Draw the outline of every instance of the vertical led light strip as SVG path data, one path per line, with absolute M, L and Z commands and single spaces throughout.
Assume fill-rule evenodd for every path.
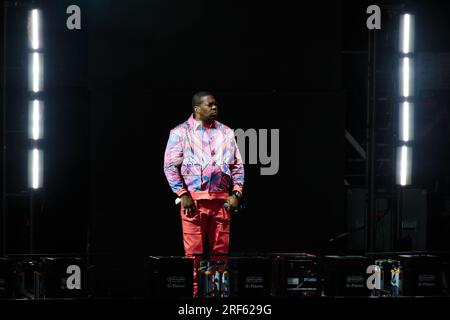
M 38 100 L 34 100 L 33 102 L 32 115 L 32 139 L 37 140 L 40 138 L 40 117 L 41 119 L 40 110 L 40 103 Z
M 33 140 L 39 140 L 43 138 L 43 115 L 44 107 L 42 101 L 35 99 L 30 103 L 29 108 L 29 138 Z
M 39 12 L 36 8 L 31 11 L 31 48 L 34 50 L 40 49 L 40 43 L 39 38 L 40 34 L 39 21 Z
M 402 119 L 403 125 L 402 129 L 403 141 L 408 142 L 410 137 L 409 134 L 409 127 L 410 116 L 409 118 L 410 113 L 409 106 L 409 102 L 403 102 Z
M 29 40 L 30 45 L 29 60 L 29 82 L 30 98 L 28 115 L 29 119 L 28 137 L 31 141 L 29 153 L 29 166 L 28 170 L 29 174 L 29 187 L 35 190 L 43 187 L 43 152 L 40 147 L 40 143 L 43 138 L 43 118 L 44 104 L 41 96 L 43 89 L 43 63 L 42 42 L 40 38 L 41 34 L 41 29 L 40 20 L 41 22 L 40 12 L 37 8 L 30 11 L 28 23 L 29 25 Z
M 38 189 L 42 187 L 43 183 L 42 184 L 43 176 L 43 151 L 36 148 L 35 148 L 29 151 L 29 172 L 31 173 L 29 179 L 29 184 L 32 189 Z
M 412 169 L 411 165 L 412 161 L 412 148 L 407 146 L 399 146 L 397 149 L 397 172 L 396 176 L 397 184 L 401 186 L 405 186 L 411 184 L 411 173 Z
M 41 82 L 41 63 L 40 65 L 41 59 L 40 60 L 41 55 L 39 53 L 35 52 L 33 53 L 32 54 L 32 90 L 35 94 L 41 91 L 40 80 Z
M 402 53 L 406 54 L 410 53 L 410 49 L 411 39 L 410 40 L 411 34 L 411 18 L 410 14 L 406 14 L 403 16 L 402 31 L 403 36 L 402 47 Z
M 414 139 L 414 128 L 413 124 L 414 114 L 414 104 L 408 101 L 404 101 L 400 103 L 399 116 L 399 136 L 400 142 L 408 143 Z
M 413 127 L 414 117 L 414 105 L 413 101 L 414 97 L 414 59 L 413 55 L 414 51 L 414 16 L 407 13 L 400 16 L 399 52 L 399 69 L 400 73 L 399 80 L 399 106 L 398 110 L 399 122 L 399 130 L 397 152 L 397 184 L 404 186 L 411 184 L 412 164 L 412 148 L 410 145 L 414 137 Z
M 410 59 L 406 57 L 402 59 L 402 96 L 405 98 L 409 98 L 411 93 L 410 88 L 411 75 L 410 70 Z
M 408 162 L 408 147 L 404 146 L 402 146 L 400 150 L 400 178 L 399 178 L 401 187 L 402 186 L 405 186 L 407 183 L 408 171 L 409 167 Z

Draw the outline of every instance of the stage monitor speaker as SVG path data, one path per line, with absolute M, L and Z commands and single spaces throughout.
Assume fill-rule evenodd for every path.
M 274 279 L 272 291 L 272 295 L 284 297 L 298 297 L 321 296 L 321 282 L 322 276 L 318 259 L 314 255 L 303 254 L 301 255 L 278 255 L 275 259 L 275 266 Z
M 366 272 L 368 266 L 372 264 L 372 260 L 363 256 L 326 256 L 323 258 L 324 278 L 324 294 L 327 296 L 369 296 L 370 294 L 366 284 L 369 275 Z
M 93 255 L 89 267 L 89 275 L 93 297 L 108 298 L 143 298 L 147 295 L 148 285 L 147 281 L 148 273 L 148 256 L 144 254 L 140 255 L 125 253 L 112 253 Z
M 442 281 L 443 269 L 443 262 L 441 257 L 433 255 L 399 255 L 399 257 L 403 271 L 403 280 L 402 287 L 404 296 L 437 296 L 443 293 Z
M 87 264 L 85 258 L 75 257 L 37 257 L 17 259 L 14 264 L 15 275 L 14 279 L 15 285 L 15 296 L 18 298 L 38 299 L 81 298 L 87 298 L 89 291 L 87 287 Z
M 12 263 L 9 259 L 5 258 L 0 258 L 0 299 L 13 299 L 14 297 L 14 269 Z
M 262 298 L 271 296 L 272 289 L 273 259 L 267 257 L 255 256 L 253 257 L 230 257 L 227 262 L 228 266 L 229 274 L 230 297 L 255 297 Z
M 30 259 L 25 258 L 21 259 L 16 259 L 14 262 L 14 268 L 16 276 L 14 282 L 15 282 L 14 286 L 15 296 L 18 299 L 35 299 L 36 295 L 35 290 L 35 272 L 38 268 L 39 262 L 37 259 Z
M 35 282 L 35 298 L 38 299 L 61 298 L 87 298 L 89 291 L 87 287 L 87 264 L 85 259 L 80 257 L 42 257 L 39 262 L 34 274 Z
M 193 297 L 193 276 L 194 264 L 192 258 L 171 256 L 150 256 L 148 260 L 148 296 L 153 297 L 178 298 L 189 298 Z

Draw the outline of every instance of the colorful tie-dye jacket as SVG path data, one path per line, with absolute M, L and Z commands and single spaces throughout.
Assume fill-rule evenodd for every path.
M 200 121 L 195 120 L 192 115 L 188 120 L 171 130 L 164 157 L 164 171 L 172 191 L 179 196 L 189 192 L 194 200 L 207 199 L 227 199 L 231 183 L 232 191 L 238 191 L 242 193 L 244 181 L 244 167 L 233 130 L 218 121 L 214 121 L 209 129 L 205 128 Z

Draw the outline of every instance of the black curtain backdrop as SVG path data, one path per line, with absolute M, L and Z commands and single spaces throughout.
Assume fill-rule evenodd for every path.
M 91 124 L 92 252 L 117 252 L 171 255 L 183 254 L 180 214 L 163 173 L 163 154 L 170 129 L 188 118 L 191 110 L 190 99 L 197 90 L 208 90 L 214 93 L 221 106 L 221 121 L 233 128 L 280 129 L 280 170 L 275 176 L 260 176 L 260 165 L 246 165 L 246 210 L 232 218 L 231 251 L 236 252 L 292 252 L 328 250 L 327 239 L 338 231 L 336 222 L 343 222 L 343 110 L 340 86 L 340 3 L 294 5 L 290 2 L 231 2 L 131 1 L 126 4 L 107 1 L 97 1 L 89 4 L 89 78 Z
M 198 90 L 212 91 L 220 104 L 220 121 L 235 129 L 280 129 L 280 166 L 277 175 L 261 176 L 259 164 L 246 164 L 245 211 L 233 217 L 231 243 L 232 252 L 308 251 L 315 252 L 328 250 L 327 239 L 342 230 L 338 224 L 344 225 L 343 200 L 343 94 L 341 90 L 340 48 L 341 44 L 341 2 L 297 4 L 290 1 L 273 2 L 193 1 L 86 1 L 47 0 L 35 2 L 43 9 L 44 24 L 45 130 L 45 189 L 40 193 L 37 210 L 36 251 L 48 253 L 86 252 L 88 244 L 91 253 L 113 253 L 183 255 L 179 210 L 163 173 L 163 155 L 170 129 L 189 118 L 191 97 Z M 9 37 L 12 42 L 7 51 L 12 70 L 8 86 L 11 122 L 26 128 L 26 87 L 28 72 L 24 10 L 21 14 L 10 16 L 9 22 L 22 37 Z M 17 204 L 22 213 L 8 212 L 8 253 L 26 253 L 26 204 Z M 17 155 L 11 154 L 11 167 L 9 180 L 19 191 L 26 183 L 26 162 L 19 146 L 27 147 L 11 140 L 9 144 L 17 147 Z M 77 4 L 81 10 L 81 30 L 67 30 L 66 7 Z

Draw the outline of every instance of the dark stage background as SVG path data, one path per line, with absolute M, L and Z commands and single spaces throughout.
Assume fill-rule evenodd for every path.
M 92 243 L 94 251 L 144 252 L 162 254 L 182 254 L 181 227 L 179 212 L 162 170 L 163 156 L 169 130 L 189 117 L 191 95 L 198 90 L 211 90 L 221 105 L 221 120 L 233 128 L 280 129 L 280 170 L 275 176 L 260 176 L 260 165 L 246 165 L 246 211 L 233 217 L 231 248 L 233 252 L 307 251 L 324 250 L 328 239 L 333 232 L 333 219 L 342 216 L 342 152 L 343 112 L 340 89 L 340 25 L 339 2 L 324 8 L 321 4 L 293 6 L 287 2 L 267 3 L 218 2 L 132 1 L 125 5 L 109 1 L 89 5 L 89 77 L 91 125 L 92 219 Z
M 278 173 L 272 176 L 260 176 L 260 164 L 246 164 L 246 210 L 233 217 L 231 243 L 232 252 L 317 252 L 330 250 L 327 240 L 341 231 L 345 223 L 343 208 L 343 94 L 341 88 L 341 5 L 339 1 L 326 3 L 261 2 L 203 1 L 41 1 L 45 22 L 45 95 L 46 99 L 45 188 L 42 192 L 43 203 L 38 210 L 36 236 L 36 251 L 51 253 L 89 252 L 97 254 L 104 253 L 183 255 L 179 209 L 163 173 L 163 154 L 170 129 L 189 117 L 191 96 L 198 90 L 212 91 L 220 103 L 221 121 L 235 129 L 280 129 L 280 165 Z M 24 91 L 23 84 L 26 79 L 25 38 L 9 48 L 10 61 L 17 61 L 18 78 L 9 82 L 10 98 Z M 26 235 L 18 242 L 17 234 L 26 216 L 26 209 L 22 216 L 8 217 L 8 253 L 26 253 Z M 81 7 L 82 30 L 69 31 L 66 27 L 66 8 L 73 3 Z M 23 164 L 21 181 L 9 170 L 18 190 L 25 185 L 26 169 Z M 11 155 L 11 169 L 16 163 L 17 155 Z M 23 26 L 15 27 L 27 34 Z
M 163 156 L 170 129 L 190 117 L 192 95 L 199 90 L 212 91 L 220 105 L 220 121 L 235 129 L 280 130 L 279 171 L 271 176 L 260 175 L 261 164 L 246 164 L 245 210 L 232 218 L 231 253 L 282 252 L 349 253 L 345 237 L 331 246 L 328 239 L 349 230 L 345 208 L 344 172 L 348 169 L 343 160 L 351 159 L 350 146 L 344 143 L 344 126 L 361 143 L 366 139 L 367 67 L 367 6 L 374 4 L 371 0 L 299 2 L 140 0 L 123 1 L 103 0 L 32 0 L 11 2 L 0 35 L 7 45 L 0 53 L 6 60 L 6 89 L 2 106 L 7 112 L 5 148 L 7 155 L 3 174 L 8 178 L 5 190 L 12 193 L 2 220 L 2 254 L 29 253 L 29 214 L 27 186 L 27 142 L 28 70 L 26 13 L 34 3 L 43 11 L 45 129 L 44 188 L 35 194 L 35 252 L 45 254 L 91 253 L 98 272 L 94 278 L 99 288 L 108 288 L 112 277 L 116 286 L 133 294 L 144 289 L 145 257 L 149 255 L 183 255 L 180 214 L 163 172 Z M 449 104 L 448 57 L 449 5 L 444 1 L 386 1 L 378 4 L 385 10 L 391 5 L 410 7 L 416 15 L 417 90 L 418 96 L 415 125 L 418 129 L 413 164 L 413 187 L 427 190 L 428 249 L 447 249 L 450 226 Z M 78 5 L 81 10 L 81 30 L 67 30 L 68 5 Z M 379 33 L 379 43 L 394 43 L 387 28 Z M 378 86 L 392 89 L 395 79 Z M 351 182 L 349 189 L 360 184 Z M 358 167 L 351 161 L 352 170 Z

